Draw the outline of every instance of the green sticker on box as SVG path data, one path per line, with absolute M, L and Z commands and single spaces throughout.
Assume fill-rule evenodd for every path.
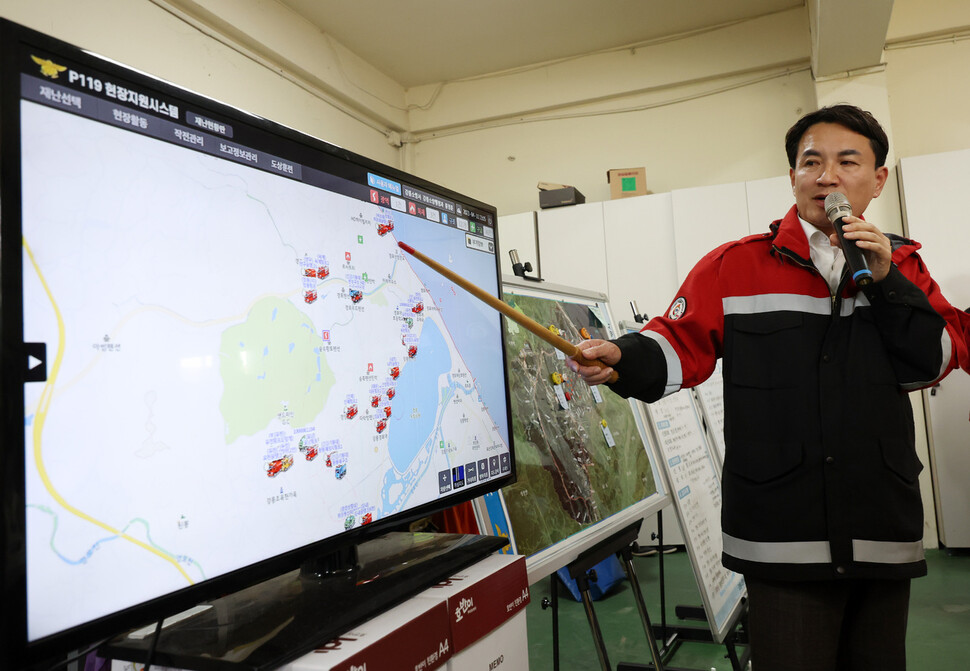
M 622 177 L 621 180 L 621 191 L 625 192 L 630 191 L 636 191 L 636 177 Z

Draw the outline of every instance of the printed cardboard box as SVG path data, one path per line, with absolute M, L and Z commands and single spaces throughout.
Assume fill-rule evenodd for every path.
M 418 598 L 446 598 L 454 650 L 448 669 L 456 671 L 524 671 L 528 669 L 528 643 L 525 611 L 530 598 L 525 556 L 494 554 L 420 594 Z
M 607 180 L 610 186 L 611 199 L 616 199 L 634 196 L 647 195 L 649 192 L 646 187 L 646 176 L 644 167 L 637 168 L 617 169 L 612 169 L 607 172 Z

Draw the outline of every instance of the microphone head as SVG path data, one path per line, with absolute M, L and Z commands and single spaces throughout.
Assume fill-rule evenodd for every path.
M 825 197 L 824 204 L 827 218 L 833 223 L 842 217 L 852 215 L 852 210 L 851 205 L 845 195 L 839 192 L 834 192 Z

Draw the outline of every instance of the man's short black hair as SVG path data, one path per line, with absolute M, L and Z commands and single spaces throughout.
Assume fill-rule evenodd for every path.
M 802 117 L 788 131 L 784 140 L 790 168 L 795 169 L 799 144 L 806 131 L 812 126 L 818 123 L 832 123 L 841 125 L 868 138 L 875 155 L 877 169 L 885 164 L 889 148 L 888 137 L 879 123 L 871 113 L 852 105 L 840 104 L 821 108 Z

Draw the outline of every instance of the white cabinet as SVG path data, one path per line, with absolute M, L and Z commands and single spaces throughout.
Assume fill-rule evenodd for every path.
M 790 179 L 787 175 L 778 177 L 750 181 L 745 183 L 748 218 L 748 234 L 755 234 L 768 232 L 770 223 L 783 217 L 794 203 L 794 198 Z
M 606 247 L 608 294 L 614 316 L 619 321 L 632 321 L 634 316 L 630 302 L 635 301 L 640 314 L 647 314 L 650 318 L 666 311 L 678 287 L 674 249 L 674 236 L 671 193 L 664 193 L 604 202 L 604 224 Z
M 967 213 L 964 192 L 970 182 L 970 149 L 902 159 L 899 168 L 904 219 L 908 234 L 923 245 L 919 253 L 948 300 L 958 309 L 970 308 L 970 271 L 966 260 L 970 244 L 970 227 L 966 226 Z M 930 429 L 930 451 L 940 542 L 949 547 L 970 548 L 970 418 L 970 378 L 963 371 L 955 371 L 934 391 L 924 393 L 927 419 Z
M 606 265 L 606 246 L 603 222 L 603 202 L 597 202 L 542 210 L 538 213 L 539 253 L 542 260 L 542 277 L 546 282 L 607 294 L 608 288 Z
M 744 182 L 676 190 L 672 192 L 672 201 L 678 284 L 682 283 L 693 266 L 706 254 L 721 244 L 744 237 L 749 234 L 747 196 Z

